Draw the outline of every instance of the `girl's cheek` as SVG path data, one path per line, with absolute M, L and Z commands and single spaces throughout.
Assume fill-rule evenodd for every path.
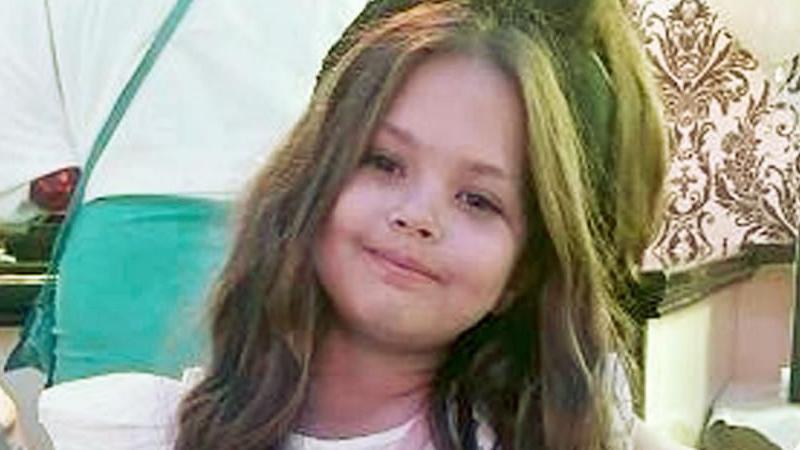
M 348 183 L 340 194 L 337 202 L 342 208 L 347 210 L 346 215 L 352 220 L 361 219 L 357 224 L 350 224 L 354 226 L 361 226 L 366 225 L 361 220 L 370 220 L 374 225 L 381 215 L 385 213 L 385 209 L 391 205 L 395 204 L 398 194 L 398 189 L 379 181 L 366 176 L 356 176 Z

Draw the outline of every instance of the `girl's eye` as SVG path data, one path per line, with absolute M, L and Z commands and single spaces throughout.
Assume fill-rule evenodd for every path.
M 362 160 L 361 165 L 373 168 L 391 175 L 398 174 L 401 172 L 403 168 L 401 164 L 394 159 L 384 154 L 375 152 L 371 152 L 366 154 Z
M 462 202 L 467 208 L 483 212 L 497 214 L 502 214 L 502 211 L 500 207 L 486 196 L 475 192 L 462 192 L 457 195 L 458 200 Z

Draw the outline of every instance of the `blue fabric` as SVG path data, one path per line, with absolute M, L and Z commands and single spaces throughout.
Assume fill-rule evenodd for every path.
M 85 205 L 79 212 L 61 263 L 55 309 L 56 365 L 53 378 L 55 383 L 112 372 L 137 371 L 179 377 L 185 367 L 196 365 L 208 341 L 204 314 L 209 292 L 214 276 L 221 268 L 228 241 L 228 204 L 215 201 L 165 196 L 128 196 L 98 199 Z

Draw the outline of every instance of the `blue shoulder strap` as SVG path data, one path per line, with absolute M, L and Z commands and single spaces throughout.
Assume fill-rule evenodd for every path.
M 94 142 L 78 183 L 72 195 L 65 220 L 55 242 L 55 246 L 52 253 L 50 270 L 57 269 L 72 225 L 76 216 L 75 212 L 81 207 L 87 183 L 93 170 L 142 83 L 186 12 L 192 0 L 178 0 L 158 31 L 151 45 L 117 99 L 106 121 L 97 136 Z

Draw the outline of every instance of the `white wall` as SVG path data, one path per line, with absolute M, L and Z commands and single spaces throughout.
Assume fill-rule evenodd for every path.
M 645 421 L 663 433 L 687 445 L 693 445 L 702 430 L 708 410 L 714 399 L 730 383 L 778 383 L 780 367 L 788 362 L 790 350 L 792 289 L 792 270 L 789 265 L 763 268 L 752 278 L 724 288 L 700 302 L 648 322 L 645 362 Z

